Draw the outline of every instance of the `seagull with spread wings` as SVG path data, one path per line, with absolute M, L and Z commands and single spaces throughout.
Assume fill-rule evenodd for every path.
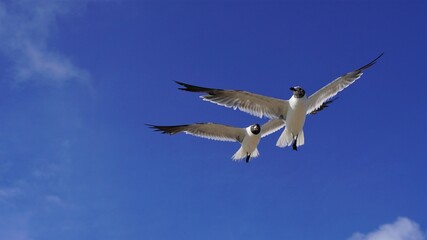
M 245 158 L 247 163 L 252 158 L 256 158 L 259 154 L 257 147 L 261 138 L 279 130 L 285 125 L 285 122 L 281 119 L 276 118 L 269 121 L 261 126 L 258 124 L 254 124 L 245 128 L 240 128 L 214 123 L 199 123 L 186 125 L 164 126 L 146 124 L 150 127 L 165 134 L 176 134 L 182 132 L 196 136 L 206 138 L 213 140 L 237 142 L 241 143 L 241 146 L 238 150 L 232 157 L 233 160 L 239 160 Z
M 304 144 L 304 135 L 303 128 L 307 114 L 314 113 L 320 110 L 338 93 L 353 83 L 362 76 L 363 71 L 375 64 L 378 59 L 384 54 L 382 53 L 372 61 L 362 67 L 341 76 L 331 82 L 307 98 L 305 90 L 301 86 L 290 87 L 293 94 L 289 100 L 285 100 L 274 98 L 239 90 L 229 90 L 200 87 L 176 81 L 179 85 L 184 86 L 180 90 L 192 92 L 207 93 L 201 97 L 202 99 L 225 107 L 237 109 L 255 116 L 261 117 L 265 116 L 271 119 L 281 119 L 285 121 L 286 126 L 276 144 L 279 147 L 284 147 L 292 145 L 295 151 L 298 147 Z

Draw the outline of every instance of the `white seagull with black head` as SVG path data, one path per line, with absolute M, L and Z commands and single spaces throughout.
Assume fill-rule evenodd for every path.
M 250 158 L 256 158 L 259 154 L 257 147 L 260 141 L 260 138 L 264 137 L 282 128 L 285 124 L 282 119 L 273 119 L 262 125 L 254 124 L 245 128 L 240 128 L 214 123 L 199 123 L 187 125 L 164 126 L 152 125 L 146 124 L 150 127 L 165 134 L 176 134 L 182 132 L 196 136 L 216 140 L 223 141 L 240 142 L 241 146 L 238 150 L 232 157 L 233 160 L 238 160 L 246 158 L 246 162 L 249 162 Z
M 325 107 L 335 95 L 353 83 L 362 76 L 364 70 L 374 65 L 379 58 L 384 54 L 382 53 L 371 62 L 360 68 L 339 77 L 328 84 L 307 98 L 305 90 L 299 86 L 291 87 L 293 94 L 289 100 L 284 100 L 270 97 L 239 90 L 228 90 L 200 87 L 180 82 L 176 82 L 184 87 L 178 89 L 191 92 L 202 92 L 207 94 L 200 97 L 204 100 L 223 106 L 240 110 L 247 113 L 260 117 L 266 116 L 271 119 L 282 119 L 286 122 L 286 127 L 276 143 L 277 146 L 282 147 L 293 145 L 293 149 L 297 151 L 297 147 L 304 144 L 304 135 L 303 128 L 307 114 L 314 113 Z

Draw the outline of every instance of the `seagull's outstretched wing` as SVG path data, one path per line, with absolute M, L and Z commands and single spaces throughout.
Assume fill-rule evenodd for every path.
M 159 131 L 165 134 L 172 134 L 170 135 L 176 134 L 182 132 L 196 136 L 205 138 L 213 140 L 237 142 L 242 142 L 245 136 L 246 130 L 242 128 L 238 128 L 220 124 L 210 123 L 197 123 L 195 124 L 185 125 L 165 126 L 151 125 L 147 124 L 147 126 L 152 127 L 155 131 Z
M 282 119 L 272 119 L 270 120 L 261 126 L 261 137 L 265 137 L 279 130 L 285 126 L 285 121 Z
M 364 70 L 370 67 L 375 64 L 378 59 L 384 54 L 382 52 L 379 56 L 369 63 L 362 67 L 354 71 L 348 73 L 336 79 L 313 94 L 308 98 L 308 107 L 307 114 L 308 114 L 320 108 L 324 102 L 330 99 L 345 88 L 354 82 L 362 76 Z
M 218 104 L 218 105 L 241 110 L 242 111 L 258 117 L 262 117 L 265 116 L 269 118 L 286 118 L 285 114 L 286 115 L 289 104 L 287 100 L 283 100 L 274 98 L 239 90 L 228 90 L 209 88 L 201 87 L 188 84 L 181 82 L 176 81 L 177 85 L 178 84 L 184 87 L 178 89 L 191 92 L 196 92 L 207 93 L 207 95 L 201 96 L 202 99 L 211 102 Z

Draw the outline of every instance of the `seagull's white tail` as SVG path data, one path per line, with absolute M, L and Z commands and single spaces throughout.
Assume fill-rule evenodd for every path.
M 232 159 L 238 161 L 236 160 L 240 160 L 247 157 L 247 153 L 241 146 L 238 151 L 232 156 Z M 259 152 L 257 148 L 251 153 L 250 157 L 253 158 L 255 158 L 259 156 Z
M 286 127 L 284 131 L 283 131 L 276 144 L 276 146 L 280 147 L 284 148 L 282 147 L 290 146 L 292 143 L 293 139 L 293 135 Z
M 280 147 L 284 148 L 283 147 L 289 146 L 293 143 L 294 137 L 293 139 L 293 135 L 286 127 L 284 131 L 283 131 L 276 144 L 276 146 Z M 301 129 L 301 131 L 298 135 L 297 142 L 297 147 L 298 147 L 304 144 L 304 133 Z

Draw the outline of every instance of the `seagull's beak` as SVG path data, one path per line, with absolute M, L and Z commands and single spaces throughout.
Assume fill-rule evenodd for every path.
M 297 90 L 293 87 L 291 87 L 290 89 L 291 91 L 295 91 Z

